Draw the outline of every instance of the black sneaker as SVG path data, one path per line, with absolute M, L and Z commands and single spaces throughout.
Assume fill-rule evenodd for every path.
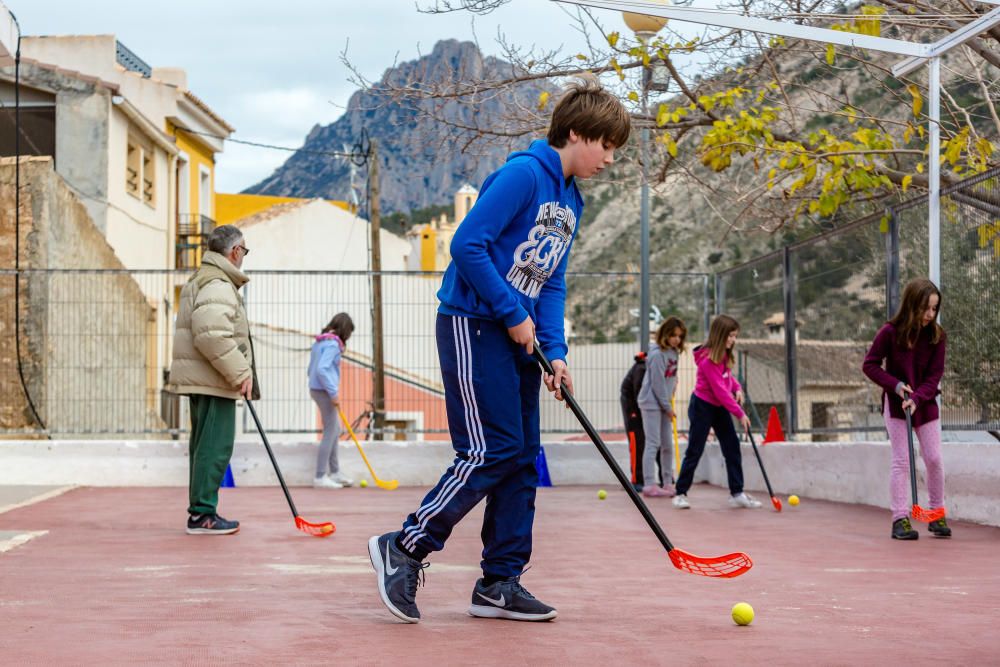
M 951 528 L 948 526 L 944 517 L 928 524 L 928 530 L 937 537 L 951 537 L 952 533 Z
M 557 610 L 541 602 L 529 593 L 519 582 L 519 576 L 497 582 L 485 587 L 482 577 L 477 581 L 472 594 L 472 602 L 468 611 L 470 615 L 483 618 L 495 618 L 526 621 L 545 621 L 557 617 Z
M 398 531 L 378 536 L 374 536 L 369 539 L 368 548 L 370 559 L 378 577 L 378 588 L 382 601 L 393 615 L 406 622 L 415 623 L 419 621 L 420 614 L 415 602 L 415 596 L 418 585 L 422 584 L 422 572 L 430 563 L 421 563 L 401 551 L 395 544 Z
M 203 515 L 190 515 L 187 522 L 187 526 L 186 530 L 187 534 L 226 535 L 233 534 L 239 531 L 239 521 L 230 521 L 223 518 L 216 514 L 205 514 Z
M 917 540 L 919 536 L 918 532 L 912 529 L 912 528 L 909 518 L 905 517 L 893 521 L 892 530 L 891 535 L 893 539 L 906 540 Z

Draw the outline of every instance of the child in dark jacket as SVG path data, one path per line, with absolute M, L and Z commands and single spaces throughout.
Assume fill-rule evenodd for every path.
M 944 369 L 947 336 L 936 321 L 941 303 L 940 290 L 927 278 L 917 278 L 906 284 L 898 311 L 877 333 L 863 363 L 864 374 L 883 389 L 881 405 L 892 448 L 890 483 L 893 539 L 916 540 L 919 536 L 909 522 L 909 452 L 907 428 L 904 411 L 909 411 L 927 470 L 927 483 L 931 508 L 944 507 L 944 476 L 941 455 L 941 433 L 938 407 L 936 399 Z M 942 518 L 929 524 L 929 530 L 937 537 L 950 537 L 951 529 Z
M 644 486 L 642 464 L 645 441 L 645 433 L 640 408 L 638 402 L 638 397 L 646 371 L 646 353 L 641 351 L 634 356 L 634 362 L 621 383 L 620 390 L 620 402 L 626 434 L 629 446 L 631 481 L 635 490 L 641 492 Z
M 715 431 L 726 465 L 731 507 L 758 508 L 762 505 L 743 491 L 742 459 L 739 440 L 733 425 L 732 417 L 738 418 L 743 431 L 749 429 L 750 421 L 742 409 L 743 397 L 742 388 L 732 372 L 734 361 L 733 350 L 739 331 L 738 321 L 726 315 L 718 315 L 711 324 L 707 342 L 694 350 L 694 357 L 697 368 L 696 385 L 689 404 L 689 441 L 676 486 L 676 495 L 673 501 L 674 507 L 681 509 L 691 508 L 687 496 L 710 429 Z

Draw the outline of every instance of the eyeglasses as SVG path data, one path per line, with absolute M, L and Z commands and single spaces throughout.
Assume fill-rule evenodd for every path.
M 244 257 L 248 255 L 249 253 L 249 249 L 244 245 L 240 245 L 235 247 L 243 251 L 243 255 Z

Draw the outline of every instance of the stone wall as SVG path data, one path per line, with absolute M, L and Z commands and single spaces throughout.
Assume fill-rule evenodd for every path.
M 22 365 L 28 390 L 48 431 L 65 434 L 115 430 L 134 431 L 148 424 L 160 426 L 148 382 L 148 346 L 157 342 L 148 325 L 155 313 L 134 279 L 125 270 L 77 197 L 54 171 L 51 158 L 23 158 L 21 174 L 21 267 L 20 340 Z M 17 371 L 13 299 L 14 291 L 13 198 L 14 164 L 12 158 L 0 160 L 0 266 L 9 270 L 0 277 L 0 433 L 36 428 Z

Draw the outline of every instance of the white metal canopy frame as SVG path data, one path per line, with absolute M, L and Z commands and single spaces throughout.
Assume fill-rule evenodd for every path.
M 929 278 L 940 287 L 941 283 L 940 266 L 940 57 L 1000 23 L 1000 6 L 990 11 L 935 42 L 923 43 L 851 33 L 751 16 L 727 10 L 674 6 L 650 0 L 552 0 L 561 3 L 642 14 L 703 25 L 739 30 L 883 52 L 907 57 L 892 67 L 892 75 L 901 78 L 927 62 L 929 70 L 929 194 L 929 218 L 928 222 L 929 242 Z M 974 0 L 983 4 L 1000 5 L 1000 0 Z

